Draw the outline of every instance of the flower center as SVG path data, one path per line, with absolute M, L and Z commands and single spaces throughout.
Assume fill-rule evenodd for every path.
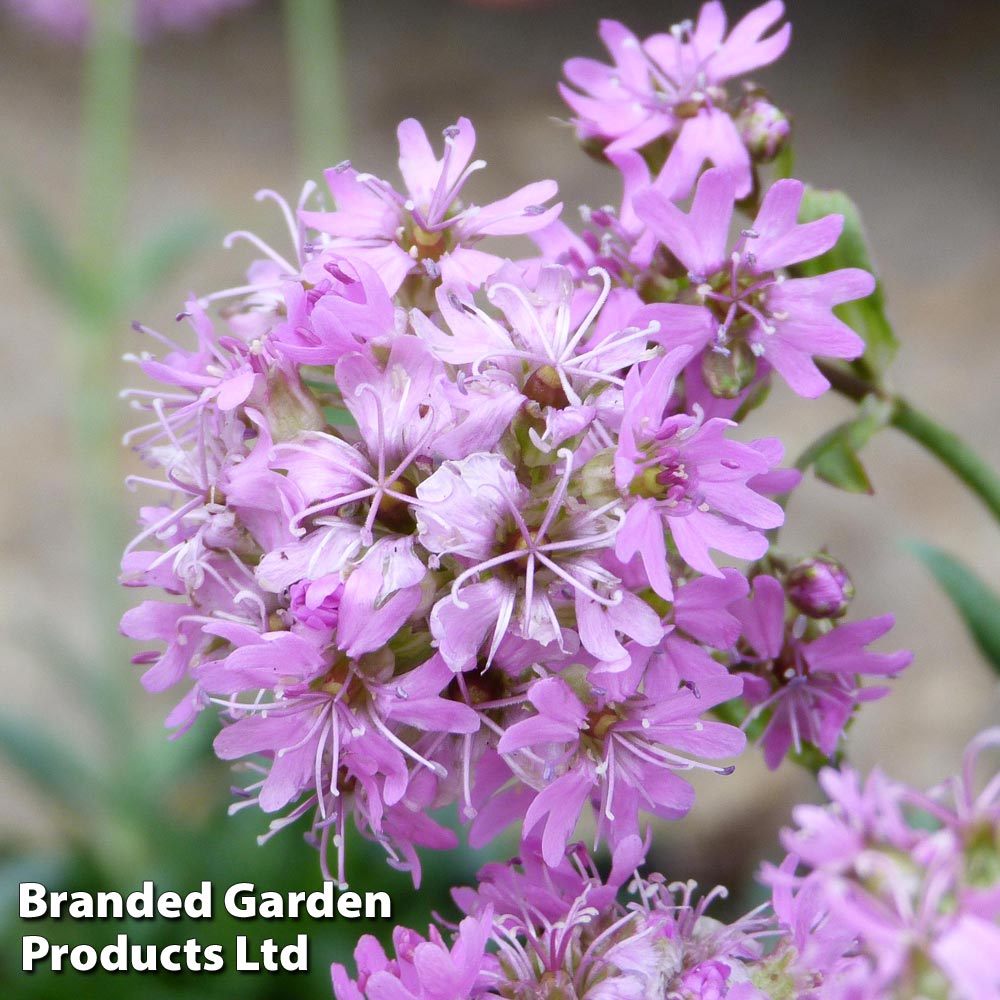
M 648 458 L 630 485 L 629 491 L 632 495 L 661 502 L 678 512 L 682 505 L 693 508 L 697 503 L 697 484 L 695 469 L 689 466 L 679 448 L 667 443 L 654 441 L 647 451 Z
M 750 228 L 743 231 L 730 256 L 729 266 L 697 285 L 696 291 L 718 321 L 715 350 L 725 354 L 732 339 L 744 336 L 758 328 L 765 334 L 775 333 L 774 319 L 782 318 L 769 313 L 767 305 L 767 288 L 784 279 L 770 272 L 762 276 L 754 271 L 755 255 L 745 248 L 748 241 L 758 238 L 758 233 Z M 754 354 L 761 353 L 751 344 Z

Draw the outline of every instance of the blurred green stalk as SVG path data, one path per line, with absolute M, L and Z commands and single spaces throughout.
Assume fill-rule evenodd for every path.
M 87 304 L 94 313 L 108 316 L 117 311 L 115 280 L 123 231 L 133 126 L 132 108 L 135 82 L 135 47 L 132 36 L 132 0 L 96 0 L 93 6 L 93 23 L 86 54 L 84 77 L 82 175 L 83 245 L 83 263 L 90 279 L 91 295 Z
M 284 0 L 287 60 L 289 69 L 295 140 L 300 170 L 304 177 L 321 181 L 322 171 L 344 157 L 349 130 L 344 72 L 340 10 L 337 0 Z
M 80 195 L 82 230 L 76 258 L 79 285 L 68 356 L 72 366 L 72 416 L 90 585 L 90 600 L 97 632 L 98 666 L 94 679 L 106 688 L 109 719 L 119 724 L 111 728 L 123 734 L 128 728 L 127 686 L 116 682 L 116 667 L 122 655 L 116 636 L 121 604 L 116 581 L 124 532 L 120 494 L 121 472 L 121 433 L 116 336 L 123 321 L 124 302 L 119 291 L 132 135 L 136 56 L 132 30 L 133 0 L 95 0 L 84 66 Z

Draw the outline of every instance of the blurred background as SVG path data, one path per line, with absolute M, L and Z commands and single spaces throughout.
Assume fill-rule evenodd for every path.
M 120 355 L 146 347 L 127 321 L 168 328 L 186 296 L 238 284 L 249 258 L 245 248 L 220 249 L 225 232 L 245 227 L 283 247 L 280 215 L 252 198 L 264 186 L 294 199 L 318 150 L 385 177 L 396 177 L 395 125 L 402 117 L 417 116 L 432 135 L 464 114 L 474 120 L 488 168 L 473 181 L 476 200 L 487 201 L 542 176 L 557 178 L 572 222 L 576 204 L 618 202 L 616 178 L 579 152 L 555 88 L 563 59 L 579 54 L 606 57 L 594 33 L 599 16 L 616 17 L 644 36 L 697 12 L 678 0 L 550 0 L 543 4 L 433 0 L 349 0 L 341 5 L 339 31 L 346 116 L 329 109 L 310 123 L 312 147 L 305 150 L 291 110 L 297 60 L 288 57 L 281 5 L 261 0 L 200 32 L 159 37 L 135 52 L 133 156 L 122 192 L 121 259 L 141 263 L 150 239 L 159 239 L 157 286 L 117 302 L 114 328 L 95 334 L 64 308 L 65 263 L 58 246 L 83 240 L 93 268 L 113 273 L 98 244 L 86 244 L 80 199 L 83 53 L 0 15 L 0 281 L 5 320 L 0 341 L 0 656 L 4 690 L 0 776 L 0 984 L 9 996 L 130 996 L 140 987 L 152 997 L 197 989 L 199 996 L 325 995 L 328 961 L 347 959 L 359 926 L 310 927 L 313 980 L 308 986 L 279 977 L 20 977 L 15 883 L 31 877 L 57 887 L 135 888 L 146 877 L 178 890 L 208 877 L 223 885 L 249 877 L 266 889 L 314 888 L 319 876 L 315 857 L 292 829 L 258 849 L 259 814 L 226 818 L 229 777 L 208 753 L 212 724 L 170 744 L 160 724 L 173 699 L 146 697 L 112 624 L 126 601 L 116 590 L 106 545 L 125 540 L 136 500 L 119 486 L 130 459 L 109 449 L 100 485 L 82 468 L 79 400 L 88 388 L 113 392 L 136 379 Z M 782 62 L 757 76 L 795 121 L 796 177 L 850 192 L 863 213 L 902 349 L 894 368 L 894 385 L 1000 466 L 1000 360 L 995 307 L 1000 248 L 996 166 L 1000 159 L 1000 6 L 986 1 L 944 5 L 930 0 L 848 0 L 825 5 L 792 1 L 793 43 Z M 848 565 L 858 593 L 852 614 L 896 613 L 891 645 L 917 653 L 890 697 L 867 708 L 853 730 L 850 760 L 925 786 L 954 770 L 966 739 L 1000 717 L 998 687 L 951 606 L 902 542 L 921 538 L 959 555 L 996 588 L 1000 583 L 1000 536 L 985 510 L 949 474 L 905 438 L 886 430 L 864 452 L 877 495 L 852 497 L 809 479 L 792 503 L 782 546 L 802 555 L 825 545 Z M 689 820 L 660 832 L 652 863 L 671 877 L 747 886 L 794 802 L 817 795 L 812 777 L 788 765 L 773 776 L 748 752 L 734 779 L 699 781 L 699 803 Z M 833 395 L 810 405 L 777 388 L 774 403 L 753 416 L 753 433 L 781 435 L 791 456 L 852 410 Z M 414 898 L 361 846 L 354 857 L 372 888 L 395 887 L 399 920 L 423 926 L 446 886 L 472 876 L 475 858 L 427 857 L 429 891 Z M 106 944 L 118 929 L 61 923 L 30 932 Z M 178 939 L 231 940 L 232 927 L 167 928 Z M 115 401 L 100 432 L 118 439 L 134 415 Z M 249 925 L 250 936 L 294 936 L 296 928 Z M 140 941 L 161 932 L 138 925 L 128 929 Z M 732 21 L 752 5 L 728 3 Z

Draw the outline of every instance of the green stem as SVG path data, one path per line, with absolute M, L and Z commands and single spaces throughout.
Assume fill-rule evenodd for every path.
M 115 281 L 125 217 L 126 203 L 124 196 L 129 168 L 132 133 L 132 102 L 134 90 L 135 48 L 131 33 L 132 0 L 99 0 L 93 6 L 93 22 L 87 49 L 84 82 L 82 176 L 82 217 L 83 227 L 82 260 L 87 288 L 84 308 L 103 320 L 116 311 Z
M 1000 523 L 1000 475 L 957 435 L 914 407 L 909 401 L 898 395 L 886 395 L 864 380 L 836 365 L 819 361 L 819 366 L 835 391 L 858 403 L 875 392 L 893 404 L 888 423 L 917 442 L 949 469 L 974 493 L 989 510 L 995 519 Z
M 81 279 L 70 340 L 64 353 L 70 365 L 73 402 L 71 411 L 90 585 L 89 597 L 96 627 L 99 656 L 95 683 L 105 682 L 109 716 L 121 715 L 118 733 L 123 739 L 129 728 L 124 710 L 126 686 L 116 682 L 115 665 L 126 658 L 116 631 L 122 604 L 116 583 L 119 557 L 124 537 L 124 521 L 119 497 L 122 474 L 116 333 L 122 321 L 119 289 L 131 141 L 135 66 L 135 49 L 131 28 L 132 0 L 100 0 L 92 6 L 93 21 L 87 49 L 83 84 L 81 178 L 82 239 L 76 261 Z
M 339 9 L 337 0 L 284 0 L 287 60 L 289 69 L 296 145 L 300 169 L 305 176 L 320 180 L 323 170 L 342 159 L 347 145 L 348 123 Z
M 897 397 L 893 414 L 890 421 L 892 425 L 920 444 L 945 465 L 980 498 L 995 518 L 1000 523 L 1000 478 L 995 471 L 960 438 L 953 432 L 943 427 L 915 408 L 907 400 Z

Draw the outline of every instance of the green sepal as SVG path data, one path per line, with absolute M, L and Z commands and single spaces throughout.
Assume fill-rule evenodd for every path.
M 795 156 L 793 147 L 791 142 L 787 142 L 775 157 L 771 164 L 772 171 L 774 180 L 785 179 L 791 179 L 794 175 Z

